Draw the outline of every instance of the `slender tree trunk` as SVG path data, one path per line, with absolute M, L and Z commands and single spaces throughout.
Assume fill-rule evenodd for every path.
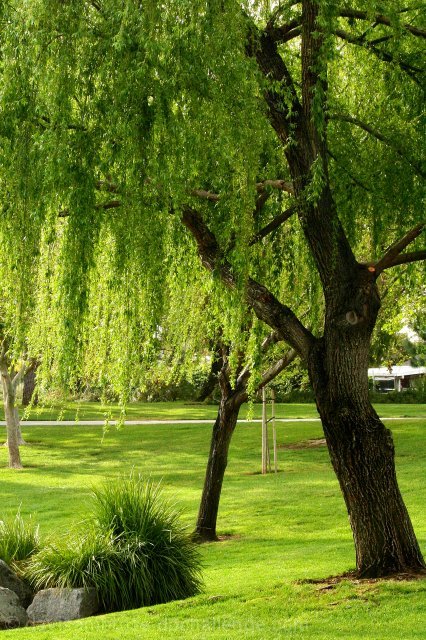
M 194 537 L 199 541 L 212 541 L 217 539 L 216 529 L 219 504 L 224 476 L 227 464 L 229 446 L 237 421 L 240 408 L 248 399 L 247 387 L 251 372 L 249 367 L 245 367 L 241 370 L 234 387 L 230 385 L 227 358 L 223 357 L 222 367 L 218 377 L 221 390 L 221 400 L 216 421 L 213 428 L 210 450 L 205 479 Z M 297 354 L 295 350 L 291 349 L 286 352 L 263 373 L 257 389 L 261 389 L 268 384 L 287 366 L 294 360 Z M 265 339 L 262 345 L 262 350 L 265 354 L 270 345 L 277 342 L 277 335 L 273 333 Z
M 223 391 L 217 417 L 213 428 L 208 462 L 194 537 L 200 541 L 212 541 L 217 540 L 216 526 L 220 499 L 224 476 L 227 465 L 230 442 L 237 422 L 239 410 L 243 401 L 235 391 L 230 388 L 228 393 Z
M 5 415 L 7 434 L 7 444 L 9 455 L 9 468 L 22 469 L 23 467 L 20 456 L 19 445 L 19 415 L 17 420 L 18 413 L 15 406 L 16 392 L 6 364 L 2 363 L 1 368 L 1 372 L 3 388 L 4 404 Z

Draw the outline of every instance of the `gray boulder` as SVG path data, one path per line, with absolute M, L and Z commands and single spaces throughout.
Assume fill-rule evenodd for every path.
M 28 617 L 25 609 L 21 606 L 19 598 L 15 592 L 6 588 L 0 587 L 0 629 L 8 629 L 26 626 L 28 621 Z
M 7 564 L 2 560 L 0 560 L 0 587 L 8 589 L 16 593 L 20 601 L 21 605 L 26 609 L 32 600 L 32 592 L 29 586 L 19 578 Z
M 31 624 L 36 624 L 65 621 L 83 618 L 93 615 L 97 612 L 99 607 L 97 595 L 95 589 L 90 589 L 78 588 L 74 589 L 66 588 L 50 588 L 38 592 L 35 596 L 32 603 L 27 610 L 30 625 Z

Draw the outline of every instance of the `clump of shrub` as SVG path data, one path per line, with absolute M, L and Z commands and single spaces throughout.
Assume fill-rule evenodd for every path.
M 84 529 L 65 538 L 58 544 L 50 544 L 32 557 L 27 569 L 27 576 L 36 589 L 52 587 L 94 587 L 97 591 L 100 603 L 104 611 L 115 611 L 162 603 L 195 595 L 201 589 L 200 562 L 197 548 L 179 521 L 179 512 L 162 497 L 159 487 L 132 477 L 110 482 L 94 492 L 93 519 L 84 525 Z
M 19 511 L 12 520 L 4 520 L 0 521 L 0 558 L 10 565 L 15 566 L 29 559 L 39 548 L 39 528 L 30 520 L 25 522 Z

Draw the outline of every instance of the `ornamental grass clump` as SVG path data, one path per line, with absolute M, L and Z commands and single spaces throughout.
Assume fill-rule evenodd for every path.
M 89 525 L 57 544 L 51 544 L 34 556 L 28 568 L 28 576 L 36 588 L 61 587 L 95 587 L 102 607 L 104 611 L 123 610 L 186 598 L 199 592 L 201 587 L 199 554 L 196 547 L 179 521 L 179 512 L 162 497 L 159 488 L 148 482 L 132 477 L 109 483 L 94 491 L 94 513 Z
M 26 522 L 18 511 L 13 520 L 0 521 L 0 559 L 4 560 L 6 563 L 15 567 L 28 559 L 38 550 L 39 544 L 39 528 L 30 520 Z

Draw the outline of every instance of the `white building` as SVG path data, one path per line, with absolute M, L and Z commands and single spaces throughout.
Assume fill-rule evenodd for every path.
M 398 392 L 411 386 L 411 381 L 421 376 L 426 375 L 426 367 L 414 367 L 410 365 L 404 365 L 400 366 L 394 366 L 390 368 L 385 367 L 373 368 L 368 368 L 368 375 L 373 381 L 373 388 L 378 391 L 386 392 L 394 390 Z

